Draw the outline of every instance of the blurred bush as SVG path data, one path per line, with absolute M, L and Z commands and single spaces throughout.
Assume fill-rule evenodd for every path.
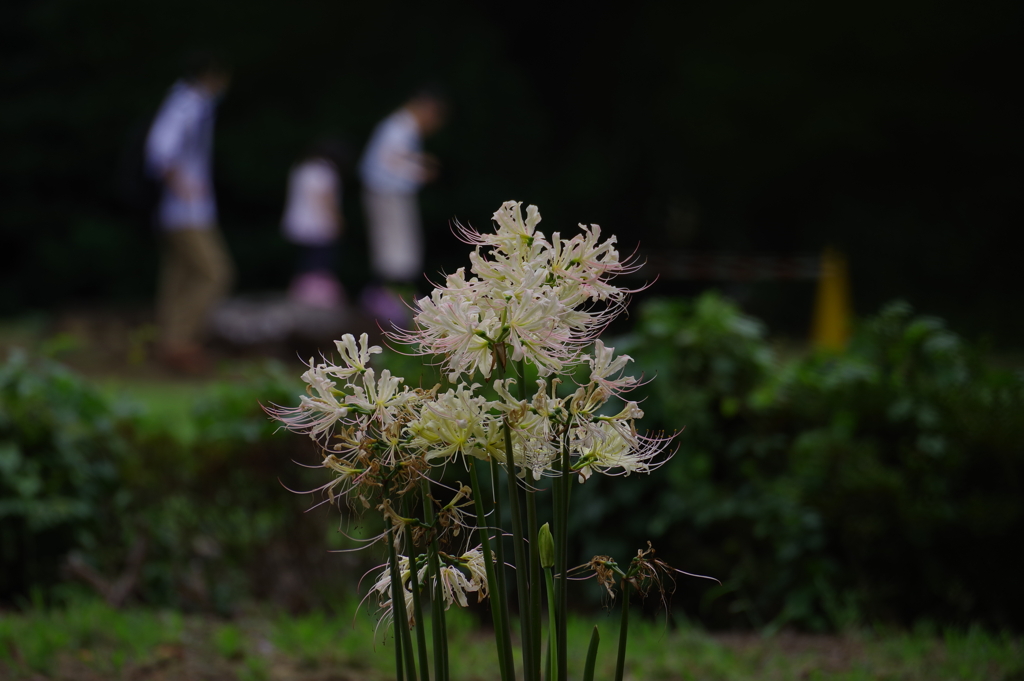
M 219 384 L 191 406 L 194 431 L 185 439 L 136 405 L 113 403 L 84 381 L 53 362 L 13 354 L 0 370 L 0 602 L 16 602 L 31 595 L 60 599 L 68 590 L 68 576 L 78 576 L 116 603 L 128 594 L 154 604 L 227 612 L 250 598 L 268 599 L 293 609 L 311 606 L 318 586 L 328 579 L 327 550 L 332 542 L 327 511 L 304 515 L 311 498 L 290 494 L 283 486 L 299 490 L 318 486 L 319 476 L 293 463 L 318 464 L 319 457 L 308 440 L 278 433 L 260 403 L 292 404 L 301 390 L 298 378 L 270 363 L 240 380 Z M 345 566 L 345 560 L 334 560 L 334 567 Z
M 675 457 L 657 474 L 623 483 L 606 479 L 580 487 L 573 505 L 580 511 L 576 537 L 593 536 L 586 529 L 601 526 L 601 544 L 619 538 L 618 555 L 627 556 L 641 540 L 651 539 L 662 556 L 681 569 L 719 577 L 721 586 L 682 581 L 675 602 L 710 625 L 797 626 L 814 629 L 840 628 L 864 621 L 908 622 L 920 617 L 951 621 L 981 620 L 998 626 L 1023 626 L 1024 587 L 1017 578 L 1024 570 L 1013 537 L 1024 536 L 1024 375 L 987 366 L 980 354 L 935 318 L 915 315 L 908 305 L 895 302 L 861 325 L 847 352 L 780 359 L 766 341 L 763 327 L 717 294 L 707 294 L 693 301 L 653 300 L 644 305 L 634 332 L 614 343 L 619 351 L 632 355 L 639 370 L 657 378 L 641 390 L 648 428 L 684 428 Z M 583 554 L 602 551 L 589 539 L 579 543 Z
M 121 546 L 144 539 L 149 546 L 142 591 L 156 601 L 184 607 L 228 611 L 247 598 L 268 598 L 292 609 L 311 605 L 312 587 L 323 580 L 328 539 L 327 514 L 304 515 L 311 498 L 292 494 L 285 489 L 304 490 L 318 485 L 317 476 L 295 464 L 295 460 L 313 466 L 320 460 L 309 441 L 279 432 L 260 404 L 292 404 L 302 389 L 297 376 L 270 362 L 240 380 L 218 384 L 192 407 L 194 435 L 184 441 L 150 423 L 135 432 L 134 453 L 122 467 L 124 483 L 133 493 Z
M 61 562 L 72 548 L 98 546 L 105 527 L 115 521 L 128 502 L 118 469 L 127 452 L 127 442 L 119 429 L 118 416 L 101 396 L 68 370 L 50 361 L 30 361 L 24 353 L 14 352 L 0 368 L 0 598 L 7 600 L 16 595 L 26 596 L 32 587 L 57 582 Z

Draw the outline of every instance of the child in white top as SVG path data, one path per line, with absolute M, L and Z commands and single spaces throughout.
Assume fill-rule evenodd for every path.
M 293 168 L 289 177 L 287 201 L 282 223 L 283 232 L 287 240 L 296 245 L 299 251 L 295 274 L 288 294 L 296 302 L 322 308 L 337 308 L 343 304 L 343 291 L 335 272 L 338 244 L 344 225 L 341 207 L 342 187 L 340 167 L 344 164 L 346 154 L 344 146 L 335 139 L 319 141 Z

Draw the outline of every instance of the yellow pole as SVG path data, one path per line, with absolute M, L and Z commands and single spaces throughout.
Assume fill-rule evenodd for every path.
M 821 274 L 818 282 L 812 327 L 812 343 L 815 348 L 839 351 L 844 350 L 850 337 L 851 311 L 849 284 L 846 259 L 842 254 L 828 246 L 823 252 L 821 260 Z

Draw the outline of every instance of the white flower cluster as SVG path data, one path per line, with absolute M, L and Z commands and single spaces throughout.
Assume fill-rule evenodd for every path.
M 514 380 L 494 381 L 495 388 L 502 399 L 494 406 L 502 411 L 511 431 L 515 466 L 522 472 L 530 472 L 535 480 L 558 471 L 558 458 L 563 449 L 569 452 L 571 470 L 584 481 L 594 472 L 627 475 L 634 472 L 647 473 L 665 461 L 661 456 L 673 437 L 648 437 L 637 434 L 634 421 L 644 415 L 636 402 L 629 401 L 615 414 L 601 413 L 610 397 L 621 394 L 637 384 L 635 377 L 621 375 L 624 365 L 632 359 L 625 355 L 614 357 L 614 350 L 598 339 L 594 345 L 594 357 L 582 354 L 582 360 L 590 365 L 590 381 L 565 398 L 557 395 L 558 380 L 539 380 L 532 400 L 518 400 L 509 392 Z M 497 454 L 504 461 L 504 449 Z
M 477 392 L 481 385 L 461 383 L 446 392 L 411 390 L 385 369 L 378 377 L 368 363 L 382 349 L 347 335 L 337 342 L 340 363 L 311 364 L 303 379 L 309 385 L 299 407 L 272 412 L 289 428 L 323 440 L 334 434 L 324 463 L 340 477 L 327 491 L 355 486 L 376 466 L 413 458 L 429 466 L 465 456 L 505 461 L 503 426 L 507 421 L 512 434 L 514 465 L 538 478 L 551 472 L 560 451 L 567 447 L 582 480 L 595 471 L 606 473 L 648 472 L 668 440 L 638 436 L 632 422 L 643 413 L 633 401 L 613 416 L 599 413 L 609 398 L 635 387 L 637 379 L 622 374 L 630 359 L 592 337 L 618 312 L 627 292 L 608 283 L 608 278 L 627 269 L 619 260 L 614 237 L 601 241 L 598 226 L 582 227 L 582 233 L 566 240 L 555 233 L 549 241 L 536 227 L 541 217 L 535 206 L 527 208 L 525 220 L 518 202 L 507 202 L 493 215 L 498 228 L 492 235 L 463 231 L 464 238 L 476 246 L 471 255 L 473 278 L 467 279 L 462 268 L 419 304 L 417 331 L 396 335 L 396 339 L 418 343 L 423 353 L 442 353 L 452 379 L 478 371 L 487 378 L 496 361 L 523 359 L 536 365 L 541 376 L 588 364 L 590 381 L 568 397 L 558 398 L 555 389 L 561 379 L 540 380 L 532 400 L 519 400 L 511 394 L 514 379 L 492 381 L 500 399 L 491 402 Z M 602 309 L 588 312 L 580 307 L 595 301 L 604 301 Z M 592 355 L 582 352 L 593 340 Z
M 476 593 L 478 602 L 483 601 L 489 594 L 483 555 L 479 547 L 471 550 L 458 557 L 444 555 L 440 570 L 441 592 L 447 610 L 454 602 L 461 607 L 468 607 L 467 593 Z M 393 611 L 393 595 L 391 573 L 388 566 L 385 565 L 369 593 L 376 593 L 381 609 L 391 615 Z M 402 582 L 405 601 L 405 608 L 410 624 L 414 624 L 413 592 L 409 585 L 411 578 L 410 559 L 406 556 L 398 556 L 399 571 Z M 417 583 L 421 588 L 437 586 L 430 579 L 427 555 L 417 558 Z
M 631 269 L 619 259 L 614 236 L 602 241 L 600 227 L 579 225 L 583 233 L 566 240 L 555 232 L 550 240 L 536 228 L 542 217 L 535 206 L 529 206 L 523 219 L 520 202 L 507 202 L 492 216 L 498 229 L 490 235 L 462 228 L 463 239 L 476 247 L 470 256 L 470 277 L 463 267 L 447 277 L 445 284 L 418 302 L 414 333 L 396 334 L 398 340 L 419 344 L 422 354 L 444 356 L 449 378 L 453 381 L 463 374 L 489 376 L 495 361 L 504 361 L 500 354 L 507 343 L 512 361 L 524 359 L 537 366 L 541 376 L 560 373 L 579 361 L 579 354 L 621 309 L 627 292 L 608 283 L 608 278 Z M 601 305 L 584 310 L 584 306 L 600 301 Z
M 404 378 L 394 376 L 386 369 L 378 375 L 368 366 L 371 356 L 382 352 L 380 347 L 370 345 L 367 334 L 362 334 L 357 344 L 352 334 L 347 334 L 336 344 L 340 358 L 339 364 L 309 362 L 309 369 L 301 376 L 307 385 L 307 394 L 301 397 L 299 406 L 293 408 L 273 407 L 267 411 L 290 430 L 305 433 L 322 444 L 324 457 L 322 465 L 335 473 L 335 479 L 318 490 L 327 493 L 333 501 L 335 495 L 359 500 L 364 506 L 370 506 L 368 498 L 382 488 L 382 470 L 401 467 L 400 474 L 387 477 L 393 488 L 409 487 L 419 482 L 417 475 L 428 465 L 419 448 L 410 446 L 410 424 L 414 428 L 423 404 L 431 400 L 433 392 L 403 386 Z
M 628 402 L 616 415 L 600 413 L 610 396 L 620 394 L 636 384 L 636 378 L 620 375 L 630 357 L 614 355 L 614 350 L 599 340 L 594 345 L 594 356 L 583 354 L 581 359 L 590 365 L 590 381 L 565 398 L 556 396 L 559 380 L 538 380 L 536 391 L 531 400 L 519 400 L 511 394 L 515 379 L 496 380 L 492 383 L 500 399 L 490 401 L 478 393 L 480 384 L 460 384 L 444 393 L 410 389 L 385 369 L 378 378 L 374 371 L 342 354 L 342 365 L 319 364 L 303 374 L 309 391 L 297 408 L 271 410 L 286 427 L 326 442 L 323 466 L 335 472 L 337 478 L 322 489 L 333 495 L 340 486 L 343 495 L 369 480 L 382 466 L 391 467 L 401 463 L 413 471 L 469 456 L 506 462 L 502 427 L 509 424 L 515 465 L 521 473 L 529 471 L 536 480 L 557 470 L 556 461 L 564 446 L 568 448 L 574 469 L 584 480 L 594 472 L 627 474 L 650 471 L 671 438 L 651 438 L 638 435 L 633 422 L 643 414 L 636 402 Z M 361 358 L 380 351 L 379 347 L 368 345 L 365 333 L 361 338 Z M 339 344 L 354 345 L 354 338 L 347 334 Z
M 395 513 L 394 499 L 417 489 L 430 468 L 470 457 L 502 463 L 518 476 L 540 480 L 544 475 L 576 474 L 582 483 L 594 473 L 626 475 L 647 472 L 656 467 L 672 438 L 639 436 L 633 423 L 644 414 L 636 403 L 621 398 L 638 383 L 624 372 L 630 360 L 595 337 L 621 309 L 628 292 L 609 284 L 608 278 L 627 269 L 619 260 L 614 237 L 601 241 L 598 226 L 582 227 L 582 233 L 567 240 L 554 233 L 549 241 L 536 227 L 541 217 L 533 205 L 522 216 L 519 203 L 507 202 L 495 215 L 496 233 L 485 235 L 464 230 L 462 235 L 476 247 L 471 256 L 471 278 L 462 269 L 447 278 L 446 284 L 419 302 L 415 331 L 393 334 L 394 339 L 418 344 L 422 354 L 442 354 L 451 381 L 469 377 L 446 391 L 411 389 L 386 369 L 378 375 L 369 365 L 372 356 L 381 352 L 363 333 L 358 342 L 349 334 L 337 342 L 338 362 L 313 363 L 302 376 L 308 388 L 298 407 L 268 410 L 289 429 L 307 434 L 323 446 L 323 466 L 334 472 L 334 479 L 320 488 L 333 501 L 336 495 L 381 511 L 392 525 L 395 543 L 410 522 Z M 488 593 L 481 557 L 471 551 L 442 569 L 441 580 L 446 602 L 465 605 L 467 592 Z M 485 397 L 480 384 L 470 382 L 477 371 L 487 380 L 497 365 L 503 374 L 508 359 L 535 365 L 539 375 L 535 390 L 528 391 L 512 377 L 490 380 L 497 398 Z M 458 505 L 465 494 L 460 490 L 455 500 L 440 510 L 439 523 L 456 538 L 463 523 Z M 559 393 L 561 376 L 578 368 L 589 375 L 571 394 Z M 390 575 L 385 571 L 374 588 L 390 606 Z M 623 399 L 616 414 L 603 413 L 611 398 Z M 409 561 L 403 557 L 402 570 L 407 573 Z

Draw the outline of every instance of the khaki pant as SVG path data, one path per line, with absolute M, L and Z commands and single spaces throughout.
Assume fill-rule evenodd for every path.
M 161 348 L 168 350 L 180 349 L 195 345 L 202 341 L 210 311 L 226 296 L 234 278 L 234 268 L 220 232 L 217 228 L 190 228 L 163 231 L 163 254 L 157 304 L 157 316 Z

